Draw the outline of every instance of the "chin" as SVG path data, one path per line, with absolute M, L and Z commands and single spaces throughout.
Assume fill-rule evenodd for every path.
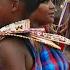
M 54 23 L 54 20 L 52 20 L 52 23 Z
M 52 23 L 54 23 L 54 18 L 51 18 L 49 22 Z

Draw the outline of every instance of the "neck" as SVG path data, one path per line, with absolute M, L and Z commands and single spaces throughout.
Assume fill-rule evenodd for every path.
M 39 24 L 37 23 L 39 22 L 32 22 L 31 20 L 31 28 L 39 28 L 43 27 Z
M 49 23 L 38 21 L 40 22 L 33 20 L 31 20 L 31 27 L 34 28 L 39 28 L 43 27 L 47 25 L 51 25 L 53 23 Z
M 39 20 L 34 17 L 30 17 L 31 23 L 31 27 L 38 28 L 42 27 L 46 25 L 51 25 L 53 23 L 50 22 Z

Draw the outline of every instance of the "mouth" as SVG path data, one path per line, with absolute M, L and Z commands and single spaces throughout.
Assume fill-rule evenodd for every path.
M 50 14 L 49 12 L 49 16 L 53 18 L 55 17 L 54 12 L 51 12 Z

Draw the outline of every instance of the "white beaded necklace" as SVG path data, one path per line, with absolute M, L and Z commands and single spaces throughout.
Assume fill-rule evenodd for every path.
M 70 40 L 62 36 L 54 34 L 46 33 L 44 32 L 44 28 L 30 28 L 30 20 L 28 19 L 26 20 L 24 20 L 13 23 L 3 27 L 0 29 L 0 35 L 1 39 L 0 40 L 1 40 L 6 36 L 15 36 L 25 38 L 31 40 L 38 41 L 36 42 L 41 42 L 45 44 L 47 44 L 55 48 L 60 49 L 62 49 L 57 45 L 53 42 L 53 41 L 66 44 L 69 45 L 70 45 Z M 31 36 L 32 37 L 29 37 L 21 35 L 15 34 L 18 33 L 27 33 L 25 32 L 30 32 Z
M 13 23 L 3 27 L 0 29 L 0 32 L 9 33 L 18 33 L 27 31 L 30 27 L 30 20 L 28 19 L 26 20 L 24 20 Z

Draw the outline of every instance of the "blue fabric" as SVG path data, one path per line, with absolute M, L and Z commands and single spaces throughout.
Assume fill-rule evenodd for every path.
M 24 40 L 24 44 L 25 43 L 27 47 L 30 47 L 27 49 L 31 49 L 29 50 L 32 56 L 33 56 L 34 64 L 33 69 L 31 70 L 68 70 L 68 64 L 62 52 L 59 50 L 52 48 L 50 48 L 44 44 L 40 43 L 40 47 L 39 45 L 40 49 L 40 51 L 37 50 L 35 46 L 33 46 L 33 44 L 28 40 Z M 53 59 L 57 60 L 56 61 L 56 63 L 54 63 Z M 53 57 L 52 59 L 51 57 L 52 55 Z M 48 48 L 50 49 L 47 49 Z M 51 56 L 50 55 L 51 53 Z
M 49 51 L 47 50 L 43 44 L 41 44 L 42 50 L 41 48 L 40 57 L 41 61 L 43 70 L 55 70 L 55 67 L 51 60 L 49 55 Z
M 64 65 L 64 70 L 68 70 L 69 66 L 66 58 L 63 53 L 59 50 L 56 49 L 56 51 L 62 60 Z
M 59 68 L 59 70 L 64 70 L 64 65 L 60 57 L 55 50 L 56 49 L 51 48 L 51 50 L 50 48 L 51 52 L 56 60 L 58 64 Z

